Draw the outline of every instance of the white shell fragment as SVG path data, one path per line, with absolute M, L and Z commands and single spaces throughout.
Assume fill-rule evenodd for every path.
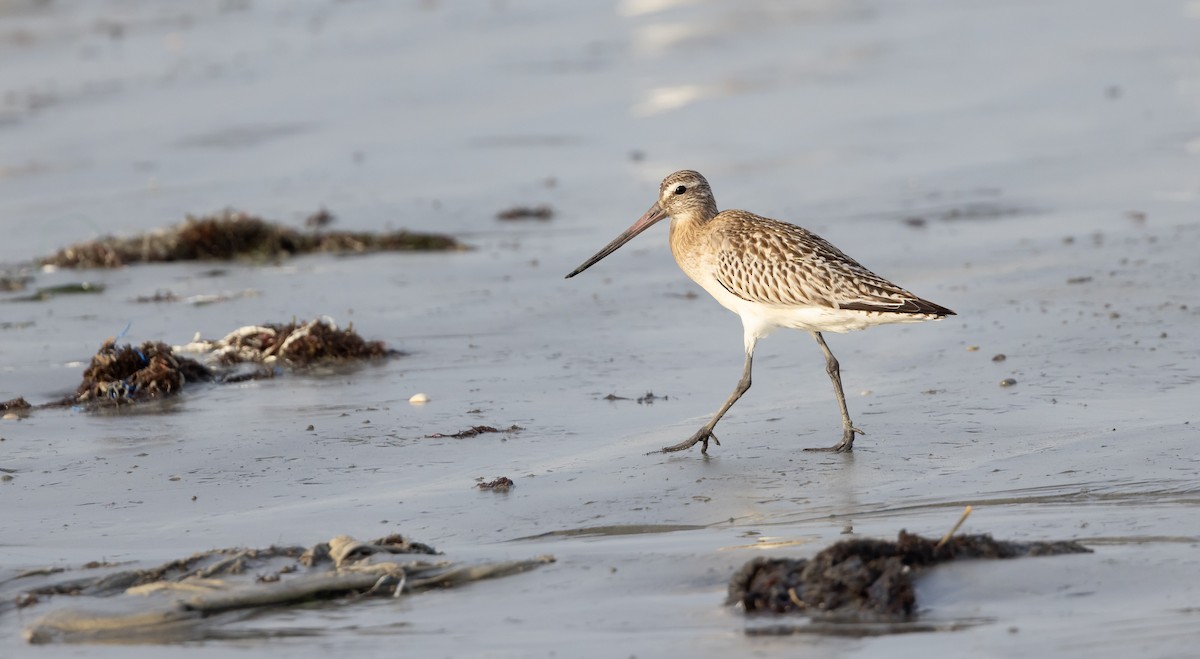
M 411 396 L 409 400 L 410 404 L 424 404 L 429 402 L 429 397 L 424 393 L 418 393 Z

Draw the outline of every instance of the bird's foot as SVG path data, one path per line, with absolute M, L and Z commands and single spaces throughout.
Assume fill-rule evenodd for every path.
M 703 427 L 687 440 L 671 446 L 665 447 L 653 453 L 665 453 L 681 451 L 689 449 L 697 443 L 702 443 L 701 453 L 707 455 L 708 443 L 710 439 L 719 446 L 720 442 L 710 427 Z
M 831 447 L 815 447 L 805 448 L 804 451 L 821 452 L 829 452 L 842 453 L 852 451 L 853 444 L 856 434 L 861 435 L 867 434 L 853 425 L 849 425 L 844 428 L 843 436 L 840 442 Z

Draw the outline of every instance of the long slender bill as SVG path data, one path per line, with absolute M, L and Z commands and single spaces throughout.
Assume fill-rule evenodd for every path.
M 631 226 L 605 247 L 565 277 L 570 278 L 582 272 L 612 253 L 636 236 L 667 216 L 657 201 L 646 213 Z

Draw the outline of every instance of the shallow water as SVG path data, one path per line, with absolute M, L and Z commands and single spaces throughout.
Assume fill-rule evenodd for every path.
M 465 561 L 556 555 L 558 563 L 509 579 L 399 600 L 262 615 L 237 624 L 245 638 L 180 645 L 173 652 L 217 655 L 380 653 L 401 647 L 419 656 L 747 655 L 805 648 L 806 655 L 907 657 L 930 655 L 1186 656 L 1200 637 L 1196 510 L 1200 500 L 1200 359 L 1197 248 L 1200 243 L 1200 11 L 1195 2 L 1053 2 L 1013 5 L 940 1 L 761 3 L 496 3 L 478 8 L 438 3 L 208 2 L 182 10 L 152 2 L 47 3 L 0 2 L 0 260 L 13 265 L 101 233 L 147 230 L 228 205 L 293 223 L 325 204 L 344 228 L 406 228 L 454 233 L 477 248 L 466 253 L 303 258 L 266 266 L 190 264 L 35 273 L 35 288 L 82 281 L 105 284 L 104 293 L 0 305 L 0 401 L 21 395 L 38 404 L 68 393 L 105 336 L 185 344 L 196 331 L 213 338 L 241 325 L 329 315 L 410 355 L 381 365 L 191 390 L 162 408 L 99 415 L 53 410 L 0 424 L 0 467 L 16 471 L 1 486 L 0 594 L 23 569 L 104 560 L 156 563 L 215 546 L 313 543 L 343 532 L 366 538 L 399 531 Z M 946 321 L 830 337 L 862 437 L 851 456 L 800 452 L 838 439 L 838 414 L 818 349 L 806 335 L 786 331 L 759 344 L 753 388 L 721 424 L 711 454 L 644 455 L 690 435 L 728 394 L 741 371 L 740 323 L 679 274 L 656 228 L 578 278 L 561 279 L 651 204 L 661 176 L 683 166 L 706 173 L 722 207 L 744 207 L 811 227 L 874 270 L 959 313 Z M 918 582 L 922 620 L 962 630 L 857 638 L 747 634 L 767 624 L 721 606 L 728 575 L 752 555 L 806 556 L 847 534 L 945 533 L 968 503 L 976 510 L 963 529 L 1007 539 L 1080 539 L 1094 555 L 941 566 Z M 52 607 L 81 605 L 65 597 L 0 616 L 0 656 L 66 656 L 76 648 L 23 646 L 18 630 Z M 255 290 L 253 295 L 205 306 L 132 302 L 163 288 L 182 296 Z M 494 214 L 517 203 L 555 206 L 552 222 L 498 222 Z M 525 430 L 468 439 L 426 438 L 481 424 Z M 93 647 L 89 655 L 158 656 L 160 648 Z M 508 494 L 474 490 L 476 477 L 514 479 Z M 603 400 L 610 393 L 634 399 L 651 390 L 665 401 Z

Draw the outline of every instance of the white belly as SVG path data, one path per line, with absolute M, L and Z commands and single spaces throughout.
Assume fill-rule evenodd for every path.
M 815 332 L 833 332 L 840 333 L 860 330 L 877 325 L 893 323 L 919 322 L 932 319 L 932 316 L 922 315 L 857 311 L 815 306 L 792 306 L 765 304 L 745 300 L 731 293 L 714 278 L 710 277 L 691 277 L 700 285 L 719 303 L 741 317 L 747 335 L 762 339 L 778 328 L 789 328 Z

